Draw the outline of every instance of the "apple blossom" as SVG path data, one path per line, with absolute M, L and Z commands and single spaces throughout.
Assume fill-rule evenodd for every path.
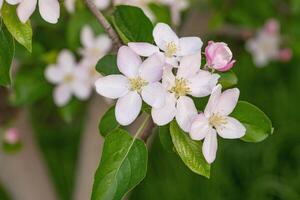
M 4 140 L 7 143 L 12 145 L 17 144 L 20 140 L 20 133 L 18 129 L 16 128 L 9 128 L 9 129 L 5 131 Z
M 127 46 L 123 46 L 118 50 L 117 63 L 119 69 L 122 74 L 109 75 L 98 79 L 95 84 L 97 92 L 102 96 L 113 99 L 118 99 L 116 105 L 115 113 L 117 121 L 122 125 L 126 126 L 132 123 L 136 119 L 140 112 L 142 105 L 142 99 L 153 108 L 159 108 L 165 104 L 165 91 L 160 82 L 163 73 L 164 57 L 159 54 L 154 54 L 143 62 L 142 59 Z
M 284 48 L 280 50 L 278 57 L 279 60 L 283 62 L 287 62 L 290 61 L 293 55 L 293 53 L 291 49 L 289 48 Z
M 137 42 L 132 42 L 127 45 L 134 50 L 137 54 L 142 56 L 147 57 L 162 50 L 166 58 L 167 63 L 174 65 L 177 65 L 178 58 L 189 55 L 194 54 L 201 51 L 203 43 L 199 37 L 185 37 L 179 38 L 176 34 L 170 27 L 170 26 L 164 23 L 158 23 L 155 27 L 153 31 L 153 35 L 155 42 L 157 46 L 149 43 Z
M 210 41 L 209 40 L 208 45 L 205 50 L 205 54 L 207 62 L 208 67 L 209 67 L 218 71 L 224 72 L 232 68 L 234 63 L 235 63 L 235 60 L 232 60 L 232 53 L 227 44 L 222 42 L 216 42 Z
M 67 104 L 71 99 L 72 95 L 75 95 L 78 99 L 83 100 L 88 99 L 91 93 L 90 87 L 88 83 L 86 77 L 87 73 L 81 73 L 83 72 L 82 68 L 78 67 L 74 57 L 72 53 L 67 50 L 62 50 L 58 56 L 57 65 L 50 65 L 46 68 L 45 75 L 46 79 L 50 82 L 57 85 L 54 91 L 54 100 L 57 106 L 63 106 Z
M 53 24 L 57 23 L 60 13 L 60 6 L 58 0 L 39 0 L 38 5 L 39 7 L 39 11 L 43 19 L 48 22 Z M 36 8 L 37 2 L 38 0 L 6 0 L 6 2 L 12 5 L 14 5 L 18 4 L 17 10 L 17 14 L 19 18 L 22 23 L 26 23 L 30 16 L 32 15 Z
M 236 88 L 227 90 L 222 93 L 222 88 L 220 84 L 214 88 L 207 105 L 203 113 L 201 113 L 196 117 L 191 126 L 190 135 L 193 140 L 200 140 L 205 139 L 202 147 L 202 151 L 205 158 L 208 163 L 212 163 L 215 159 L 218 145 L 217 142 L 217 134 L 221 137 L 227 139 L 235 139 L 243 137 L 245 135 L 246 129 L 238 120 L 229 116 L 232 112 L 236 106 L 239 96 L 239 90 Z
M 210 95 L 211 91 L 216 85 L 219 78 L 219 74 L 211 74 L 210 72 L 206 71 L 200 69 L 201 61 L 201 53 L 199 52 L 192 55 L 182 57 L 176 76 L 172 72 L 173 70 L 171 66 L 167 66 L 164 71 L 162 79 L 162 84 L 168 91 L 166 95 L 166 103 L 164 107 L 158 108 L 153 108 L 151 113 L 154 121 L 157 125 L 161 126 L 169 123 L 175 117 L 179 125 L 184 131 L 189 132 L 191 123 L 197 114 L 197 110 L 192 99 L 188 95 L 196 97 L 204 97 Z
M 93 31 L 90 26 L 86 25 L 87 26 L 84 26 L 81 32 L 81 42 L 83 46 L 84 47 L 79 50 L 79 53 L 83 56 L 85 60 L 90 62 L 90 66 L 91 65 L 95 66 L 99 59 L 101 58 L 109 52 L 112 46 L 112 43 L 110 38 L 105 34 L 100 35 L 96 37 Z
M 100 10 L 104 10 L 108 8 L 110 4 L 111 0 L 94 0 L 93 2 L 95 3 L 96 7 Z M 75 9 L 75 6 L 76 0 L 65 0 L 65 4 L 66 10 L 70 13 L 74 13 Z

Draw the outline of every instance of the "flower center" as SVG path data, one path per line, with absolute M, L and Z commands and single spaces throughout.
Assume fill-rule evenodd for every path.
M 217 126 L 221 126 L 227 124 L 227 120 L 224 116 L 217 114 L 213 114 L 209 119 L 209 121 L 210 125 L 214 127 L 215 129 Z
M 142 87 L 146 86 L 149 83 L 140 77 L 138 77 L 136 78 L 129 79 L 131 88 L 132 91 L 136 91 L 140 93 L 142 89 Z
M 64 81 L 65 83 L 69 83 L 73 81 L 74 80 L 74 76 L 71 74 L 69 74 L 64 77 Z
M 171 92 L 175 93 L 176 98 L 179 98 L 180 96 L 184 96 L 192 91 L 190 89 L 188 86 L 188 81 L 182 78 L 176 78 L 175 81 L 175 87 L 174 85 L 171 89 Z
M 166 45 L 166 49 L 165 53 L 166 57 L 170 57 L 169 58 L 173 56 L 177 51 L 177 47 L 175 43 L 176 42 L 170 42 Z

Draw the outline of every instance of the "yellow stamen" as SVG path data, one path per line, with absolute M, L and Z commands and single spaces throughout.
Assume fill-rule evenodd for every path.
M 216 128 L 217 127 L 219 127 L 223 125 L 227 124 L 227 120 L 224 116 L 217 114 L 213 114 L 209 119 L 209 121 L 210 125 Z
M 73 81 L 74 80 L 74 76 L 71 74 L 69 74 L 64 77 L 64 82 L 69 83 Z
M 166 57 L 170 57 L 169 58 L 173 56 L 177 51 L 177 47 L 175 43 L 173 42 L 171 42 L 166 45 L 166 49 L 165 53 Z
M 139 77 L 136 78 L 130 79 L 129 79 L 131 87 L 132 92 L 133 91 L 136 91 L 140 93 L 142 89 L 142 87 L 146 86 L 149 83 L 143 79 Z
M 176 78 L 175 81 L 175 86 L 171 88 L 171 92 L 175 93 L 176 98 L 179 98 L 180 96 L 184 96 L 191 92 L 190 88 L 188 86 L 188 81 L 182 78 Z

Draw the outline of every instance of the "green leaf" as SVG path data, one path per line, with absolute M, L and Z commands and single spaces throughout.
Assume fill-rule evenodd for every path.
M 111 132 L 114 131 L 120 127 L 120 124 L 116 121 L 115 114 L 115 106 L 112 106 L 103 116 L 100 121 L 99 126 L 99 131 L 102 136 L 105 137 Z
M 154 14 L 155 16 L 155 20 L 156 22 L 160 22 L 170 24 L 172 23 L 170 10 L 168 6 L 164 5 L 159 5 L 154 3 L 150 3 L 149 6 L 149 7 Z
M 112 22 L 119 35 L 123 42 L 127 44 L 129 42 L 144 42 L 153 43 L 153 38 L 152 33 L 153 29 L 153 25 L 149 18 L 148 18 L 140 8 L 131 6 L 122 5 L 118 6 L 117 6 L 113 14 L 112 18 Z
M 99 60 L 96 66 L 96 70 L 104 76 L 110 75 L 113 74 L 120 74 L 120 72 L 117 66 L 117 56 L 115 55 L 107 55 L 105 56 Z
M 161 142 L 162 145 L 167 152 L 174 152 L 174 147 L 170 133 L 170 131 L 169 124 L 164 126 L 159 127 L 159 138 Z
M 172 139 L 172 141 L 178 154 L 182 160 L 189 169 L 197 174 L 204 176 L 208 178 L 210 177 L 210 166 L 205 160 L 202 153 L 202 143 L 199 141 L 195 141 L 190 138 L 188 134 L 181 130 L 176 121 L 172 121 L 170 125 L 170 131 Z
M 11 82 L 10 70 L 12 62 L 14 55 L 14 42 L 12 37 L 3 24 L 0 24 L 0 85 L 4 86 L 8 86 Z
M 236 85 L 237 85 L 238 81 L 238 80 L 234 72 L 232 71 L 228 71 L 224 73 L 219 73 L 220 77 L 221 76 L 219 80 L 220 84 L 221 84 L 223 89 L 230 88 Z
M 139 183 L 143 180 L 146 174 L 147 168 L 147 163 L 148 157 L 146 145 L 141 140 L 131 137 L 126 131 L 121 129 L 117 129 L 106 136 L 101 160 L 100 164 L 98 168 L 95 176 L 92 194 L 92 200 L 120 200 L 126 193 L 132 189 Z
M 30 22 L 28 21 L 24 24 L 20 21 L 16 14 L 16 10 L 15 6 L 12 6 L 4 2 L 3 7 L 1 12 L 3 21 L 6 26 L 8 30 L 15 39 L 17 41 L 22 45 L 30 52 L 32 51 L 32 30 Z
M 239 101 L 235 109 L 231 115 L 233 117 L 240 121 L 246 128 L 246 134 L 242 139 L 243 141 L 250 142 L 258 142 L 262 141 L 267 138 L 267 137 L 273 133 L 273 129 L 271 121 L 266 115 L 265 113 L 255 106 L 247 102 L 243 101 Z

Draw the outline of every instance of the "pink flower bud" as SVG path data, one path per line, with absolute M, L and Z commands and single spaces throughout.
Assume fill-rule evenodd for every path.
M 291 60 L 293 54 L 291 49 L 289 48 L 283 48 L 285 49 L 281 49 L 278 55 L 278 59 L 283 62 L 287 62 Z
M 272 34 L 277 34 L 279 31 L 280 26 L 279 22 L 275 19 L 269 19 L 265 24 L 264 29 L 267 33 Z
M 232 60 L 232 53 L 226 43 L 220 42 L 216 42 L 210 41 L 209 40 L 208 45 L 205 50 L 205 54 L 207 61 L 207 63 L 209 67 L 217 70 L 222 72 L 227 71 L 232 68 L 235 62 L 235 60 Z
M 15 144 L 19 142 L 20 138 L 20 134 L 18 129 L 16 128 L 11 128 L 7 130 L 4 137 L 4 141 L 8 143 L 9 144 Z

